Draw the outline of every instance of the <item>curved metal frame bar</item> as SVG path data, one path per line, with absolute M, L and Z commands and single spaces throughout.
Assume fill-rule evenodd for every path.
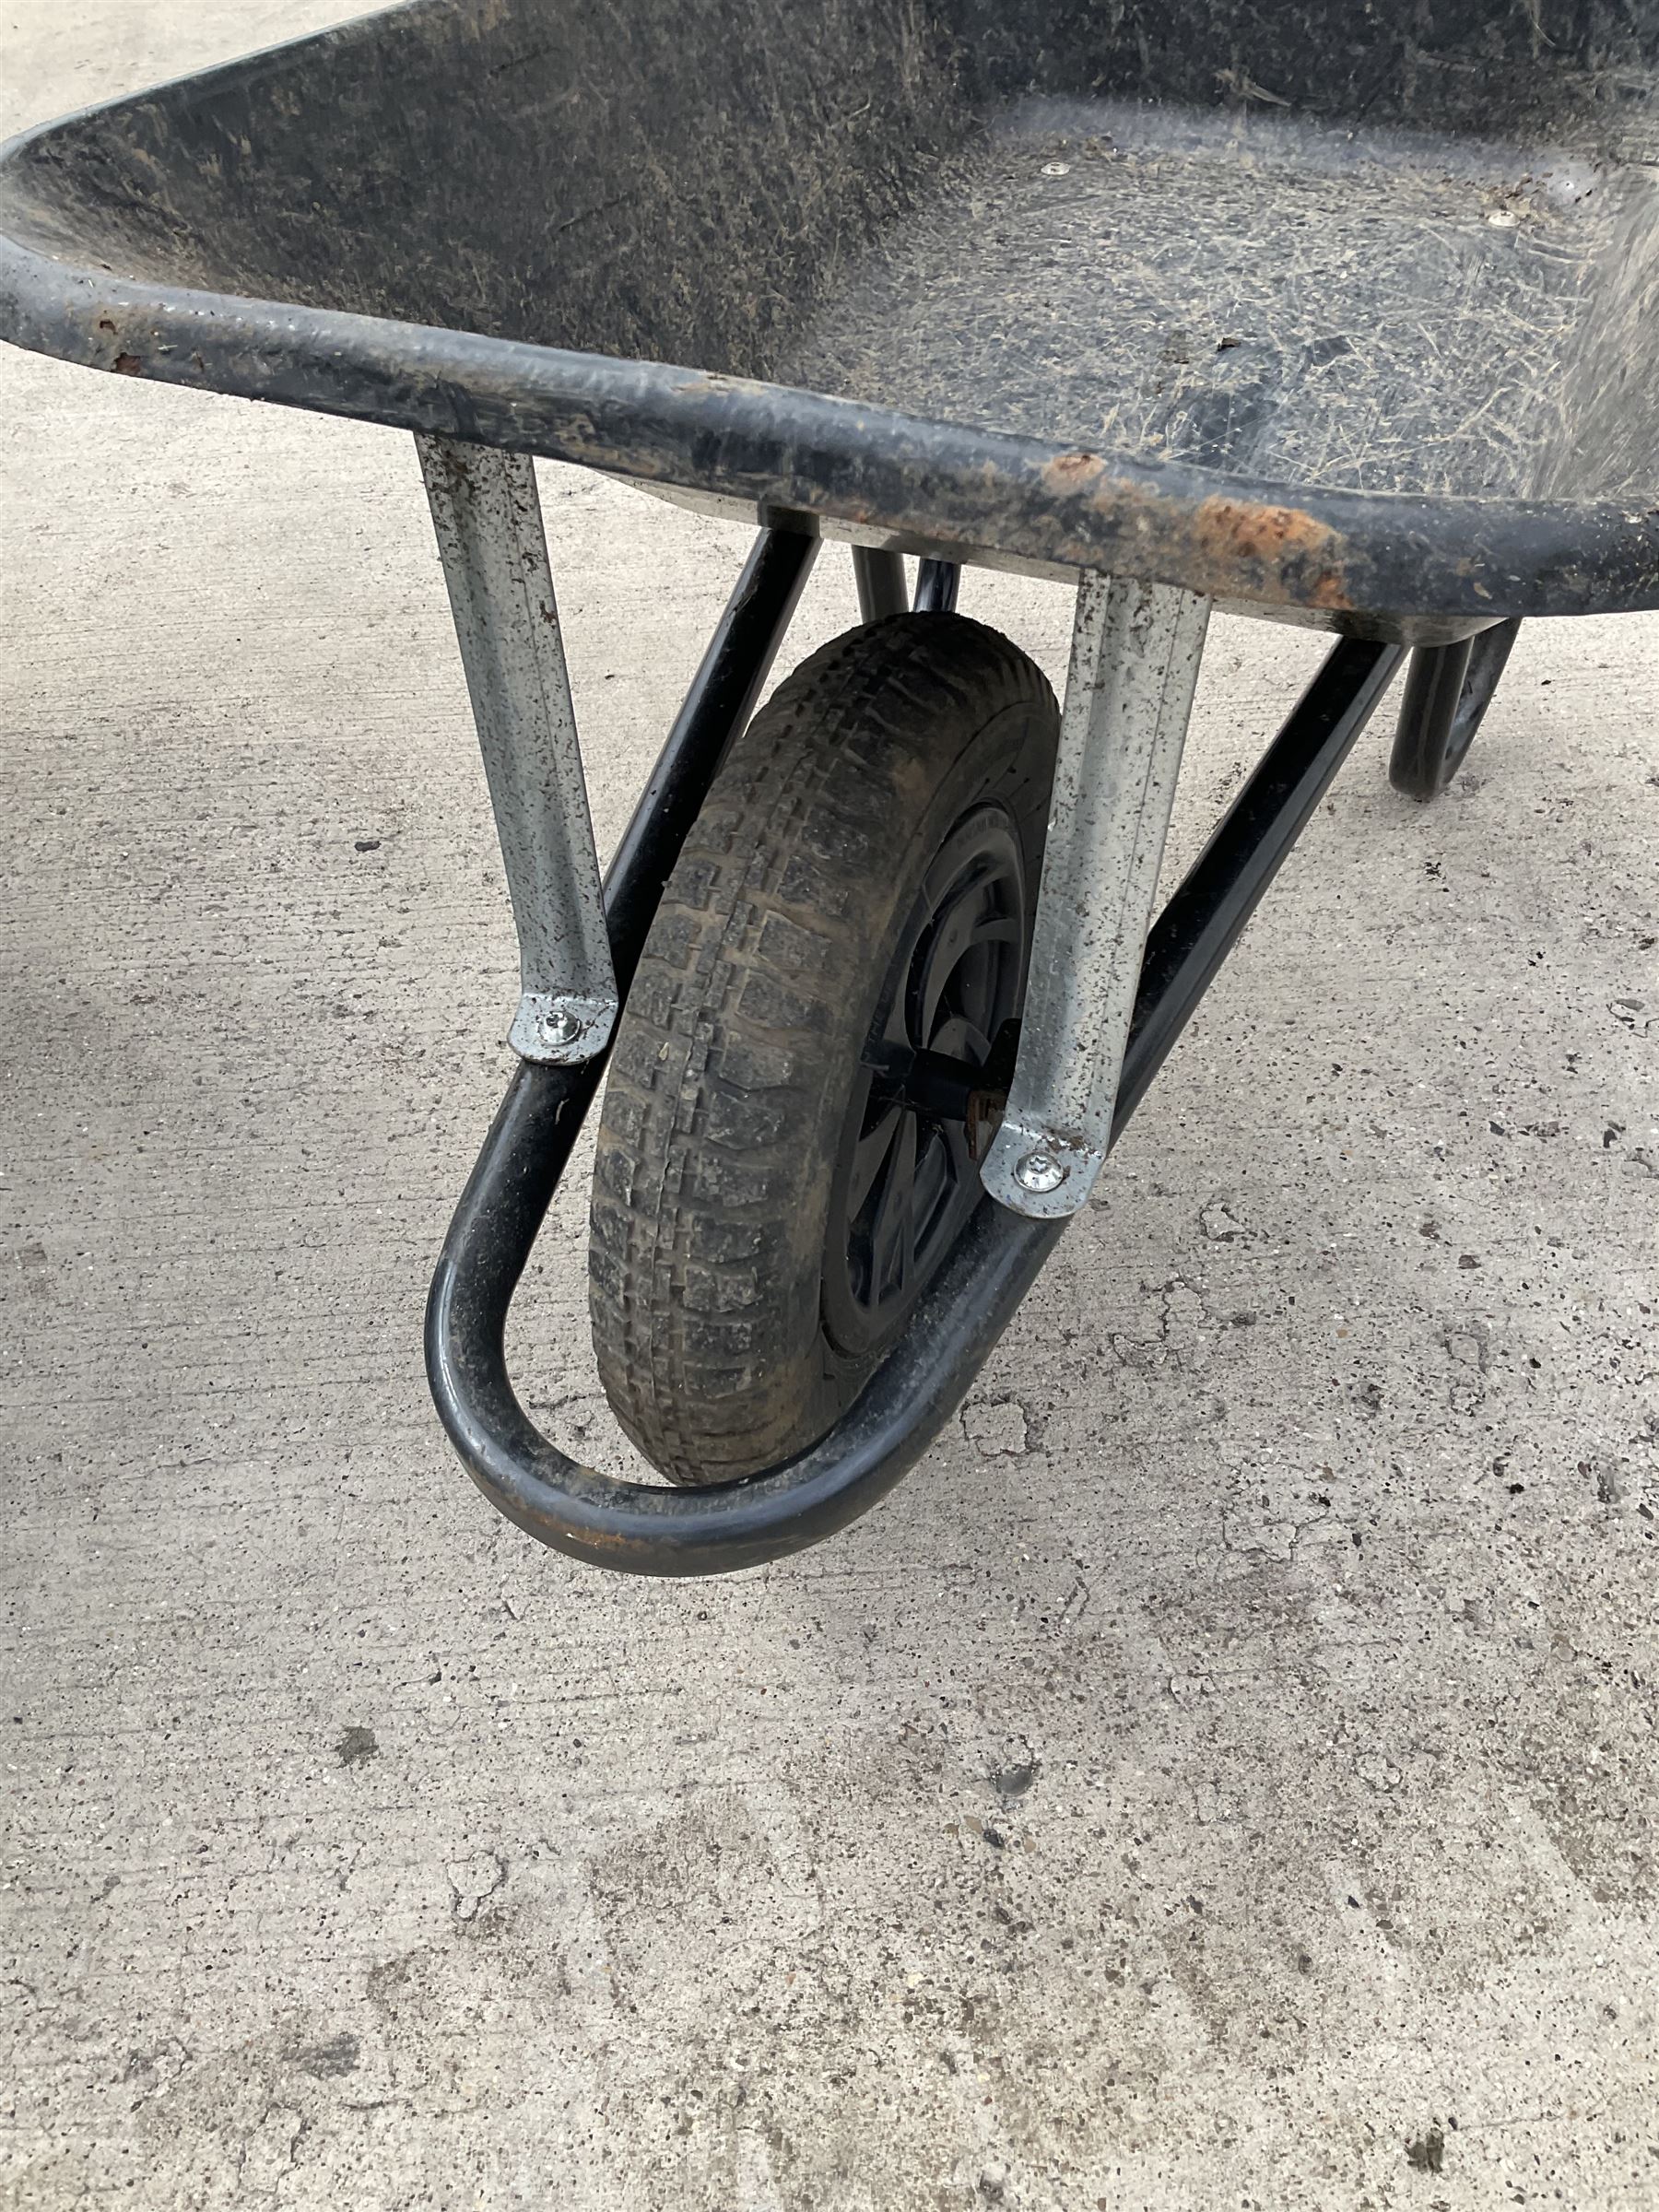
M 696 1575 L 737 1570 L 786 1555 L 839 1530 L 875 1503 L 920 1456 L 956 1407 L 1057 1241 L 1065 1223 L 1025 1220 L 986 1200 L 923 1301 L 905 1336 L 837 1428 L 802 1456 L 763 1475 L 700 1489 L 615 1481 L 579 1465 L 537 1430 L 518 1401 L 506 1369 L 505 1327 L 510 1304 L 601 1077 L 603 1059 L 579 1065 L 520 1064 L 458 1206 L 430 1288 L 425 1333 L 429 1378 L 441 1418 L 469 1476 L 505 1515 L 543 1543 L 589 1563 L 652 1575 Z M 1350 640 L 1335 647 L 1150 933 L 1112 1131 L 1114 1143 L 1394 676 L 1404 650 Z M 608 874 L 606 903 L 615 966 L 625 995 L 673 860 L 729 743 L 750 712 L 806 575 L 815 541 L 775 530 L 759 538 Z

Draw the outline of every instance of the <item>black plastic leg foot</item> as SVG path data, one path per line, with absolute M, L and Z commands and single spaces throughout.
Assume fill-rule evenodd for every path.
M 1460 768 L 1476 735 L 1518 634 L 1520 621 L 1509 619 L 1470 639 L 1442 646 L 1418 648 L 1413 653 L 1390 765 L 1390 778 L 1394 789 L 1424 804 L 1442 794 Z

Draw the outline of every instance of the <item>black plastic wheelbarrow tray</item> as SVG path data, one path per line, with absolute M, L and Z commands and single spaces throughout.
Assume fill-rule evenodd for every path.
M 1522 618 L 1659 606 L 1659 6 L 1645 0 L 867 0 L 783 9 L 766 0 L 421 0 L 19 138 L 0 163 L 0 334 L 87 365 L 406 427 L 418 438 L 521 935 L 520 1062 L 453 1224 L 429 1303 L 428 1363 L 440 1414 L 470 1475 L 526 1531 L 579 1558 L 648 1573 L 708 1572 L 777 1557 L 844 1525 L 911 1465 L 962 1395 L 1402 661 L 1411 656 L 1393 776 L 1419 799 L 1441 789 L 1475 733 Z M 602 889 L 530 461 L 550 455 L 761 522 L 761 534 Z M 573 1464 L 522 1411 L 502 1354 L 506 1310 L 610 1054 L 593 1209 L 593 1311 L 605 1384 L 625 1425 L 676 1486 L 615 1483 Z M 1217 602 L 1327 628 L 1341 640 L 1160 915 L 1151 906 L 1208 613 Z M 980 561 L 1071 580 L 1077 603 L 1064 713 L 1023 654 L 953 609 L 961 566 Z M 863 622 L 753 711 L 811 561 L 825 536 L 853 544 Z

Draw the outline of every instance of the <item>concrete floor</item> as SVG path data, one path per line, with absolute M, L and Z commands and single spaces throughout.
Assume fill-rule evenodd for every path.
M 0 937 L 0 1279 L 6 1446 L 4 2200 L 14 2206 L 550 2207 L 565 2212 L 904 2212 L 1654 2206 L 1659 2200 L 1656 1996 L 1659 1140 L 1659 624 L 1535 627 L 1455 794 L 1432 811 L 1394 798 L 1371 735 L 953 1430 L 872 1518 L 799 1560 L 715 1585 L 630 1584 L 541 1554 L 460 1479 L 426 1401 L 418 1347 L 427 1272 L 502 1082 L 513 970 L 508 915 L 412 450 L 401 437 L 5 357 L 6 644 Z M 614 836 L 735 569 L 744 537 L 554 468 L 546 502 L 603 837 Z M 19 123 L 327 18 L 323 0 L 12 0 L 5 108 Z M 1180 866 L 1319 648 L 1271 627 L 1218 626 L 1172 865 Z M 516 1360 L 538 1413 L 608 1466 L 626 1464 L 587 1351 L 581 1203 L 553 1224 L 518 1318 Z M 1060 669 L 1064 594 L 976 575 L 966 601 Z M 846 558 L 826 558 L 799 626 L 801 652 L 853 618 Z

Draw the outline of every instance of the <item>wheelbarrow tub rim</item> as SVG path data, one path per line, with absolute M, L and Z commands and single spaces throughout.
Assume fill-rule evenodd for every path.
M 0 335 L 23 347 L 89 367 L 535 453 L 651 485 L 743 500 L 770 520 L 811 529 L 819 519 L 963 552 L 982 548 L 1016 561 L 1135 575 L 1229 601 L 1311 611 L 1330 628 L 1375 613 L 1479 618 L 1659 608 L 1659 487 L 1653 504 L 1436 498 L 1278 482 L 1052 443 L 657 360 L 616 358 L 354 312 L 190 288 L 54 251 L 51 179 L 74 155 L 39 159 L 90 120 L 115 118 L 157 96 L 154 89 L 98 104 L 19 135 L 0 147 Z M 159 88 L 205 92 L 359 31 L 361 18 Z

